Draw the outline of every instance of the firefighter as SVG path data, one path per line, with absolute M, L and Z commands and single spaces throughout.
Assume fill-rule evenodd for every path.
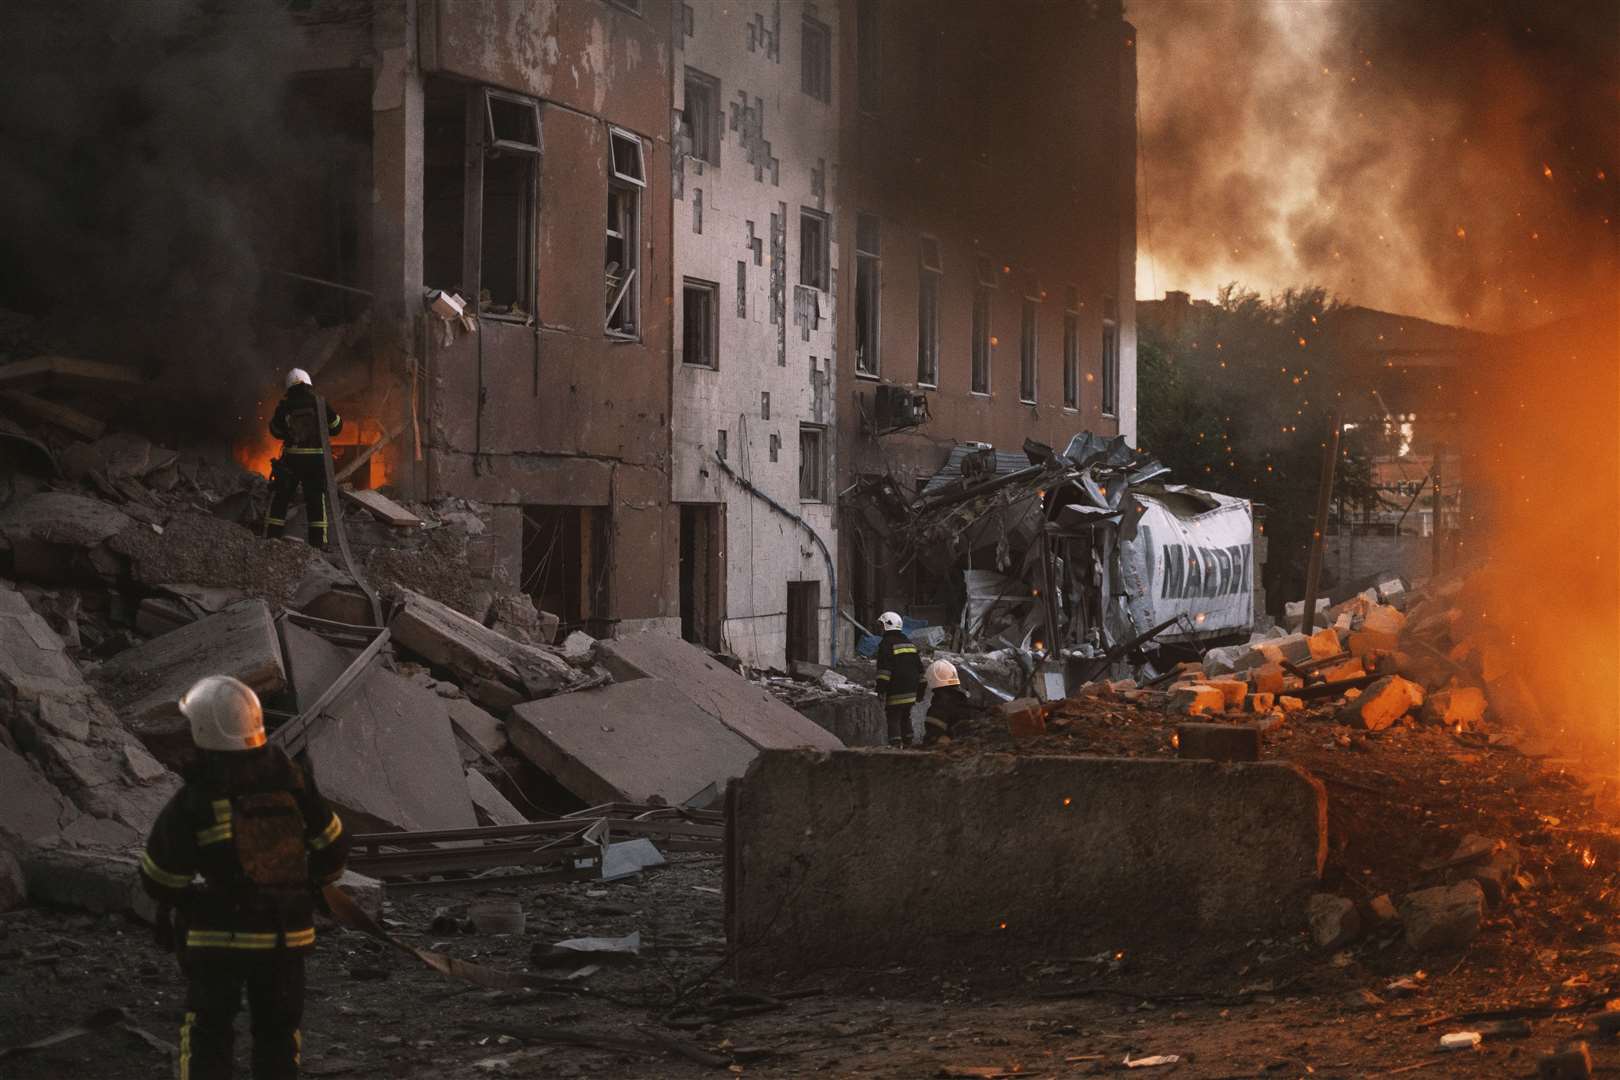
M 180 1080 L 211 1080 L 233 1076 L 234 1020 L 245 988 L 251 1019 L 254 1080 L 282 1080 L 298 1076 L 306 955 L 314 944 L 313 915 L 319 890 L 340 877 L 349 843 L 341 822 L 322 797 L 308 774 L 277 747 L 267 746 L 259 698 L 246 684 L 226 676 L 209 676 L 192 687 L 178 703 L 200 754 L 183 773 L 184 785 L 158 815 L 141 860 L 143 887 L 158 902 L 158 943 L 176 948 L 188 983 L 186 1010 L 179 1041 Z
M 904 746 L 910 725 L 910 713 L 917 700 L 922 671 L 918 648 L 902 631 L 903 619 L 897 612 L 889 611 L 880 615 L 879 624 L 883 632 L 876 654 L 877 690 L 884 700 L 888 742 L 891 747 Z
M 293 368 L 285 379 L 286 392 L 269 422 L 270 435 L 283 441 L 282 455 L 273 462 L 271 477 L 272 498 L 266 522 L 266 536 L 279 538 L 284 532 L 288 508 L 299 487 L 303 489 L 309 544 L 323 550 L 328 547 L 328 519 L 325 448 L 320 427 L 318 400 L 309 375 L 303 369 Z M 342 417 L 328 405 L 326 409 L 327 442 L 342 431 Z
M 957 669 L 951 662 L 941 659 L 931 664 L 926 673 L 926 679 L 929 692 L 929 705 L 924 724 L 924 745 L 933 745 L 954 735 L 960 723 L 981 715 L 981 710 L 971 704 L 966 694 L 961 688 Z

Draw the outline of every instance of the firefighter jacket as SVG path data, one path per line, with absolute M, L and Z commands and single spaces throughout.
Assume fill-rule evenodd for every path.
M 943 737 L 953 735 L 960 723 L 981 715 L 981 710 L 971 704 L 965 692 L 956 686 L 942 686 L 932 691 L 928 710 L 925 718 L 924 743 L 932 743 Z
M 917 647 L 901 630 L 890 630 L 883 634 L 876 655 L 877 679 L 877 691 L 883 698 L 886 706 L 909 705 L 916 702 L 922 675 L 922 662 Z
M 315 892 L 340 877 L 350 844 L 341 822 L 317 790 L 312 779 L 277 746 L 244 751 L 203 753 L 201 761 L 185 771 L 183 788 L 166 804 L 153 827 L 140 863 L 145 890 L 160 903 L 177 908 L 186 927 L 184 943 L 191 948 L 306 949 L 313 945 Z
M 299 455 L 321 454 L 323 445 L 320 431 L 317 395 L 310 386 L 300 383 L 290 388 L 278 404 L 269 424 L 270 435 L 283 441 L 283 453 Z M 342 428 L 342 417 L 327 403 L 326 411 L 328 440 L 340 433 Z

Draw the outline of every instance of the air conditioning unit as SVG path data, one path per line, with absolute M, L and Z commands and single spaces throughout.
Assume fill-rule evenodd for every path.
M 876 388 L 874 418 L 875 434 L 881 435 L 919 426 L 929 419 L 928 401 L 925 394 L 903 387 L 883 383 Z

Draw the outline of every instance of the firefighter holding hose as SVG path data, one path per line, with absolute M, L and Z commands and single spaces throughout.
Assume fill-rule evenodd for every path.
M 309 544 L 323 550 L 327 549 L 329 533 L 326 482 L 326 448 L 330 439 L 342 431 L 342 417 L 327 405 L 325 439 L 321 429 L 321 401 L 315 393 L 310 376 L 302 368 L 292 368 L 285 380 L 286 392 L 269 423 L 270 434 L 283 442 L 282 455 L 273 462 L 270 480 L 272 495 L 265 531 L 267 537 L 279 537 L 284 533 L 288 509 L 299 488 L 303 488 Z

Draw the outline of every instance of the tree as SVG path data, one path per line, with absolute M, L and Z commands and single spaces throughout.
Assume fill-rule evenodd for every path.
M 1194 316 L 1172 333 L 1151 318 L 1142 321 L 1138 349 L 1139 443 L 1171 468 L 1178 479 L 1249 500 L 1265 507 L 1269 550 L 1264 584 L 1277 610 L 1285 600 L 1302 597 L 1322 456 L 1329 434 L 1329 416 L 1343 395 L 1339 380 L 1344 374 L 1333 324 L 1343 305 L 1320 287 L 1289 289 L 1268 298 L 1232 284 L 1222 287 L 1214 304 L 1194 307 Z M 1334 501 L 1351 509 L 1375 503 L 1370 455 L 1358 436 L 1343 438 L 1334 487 Z

